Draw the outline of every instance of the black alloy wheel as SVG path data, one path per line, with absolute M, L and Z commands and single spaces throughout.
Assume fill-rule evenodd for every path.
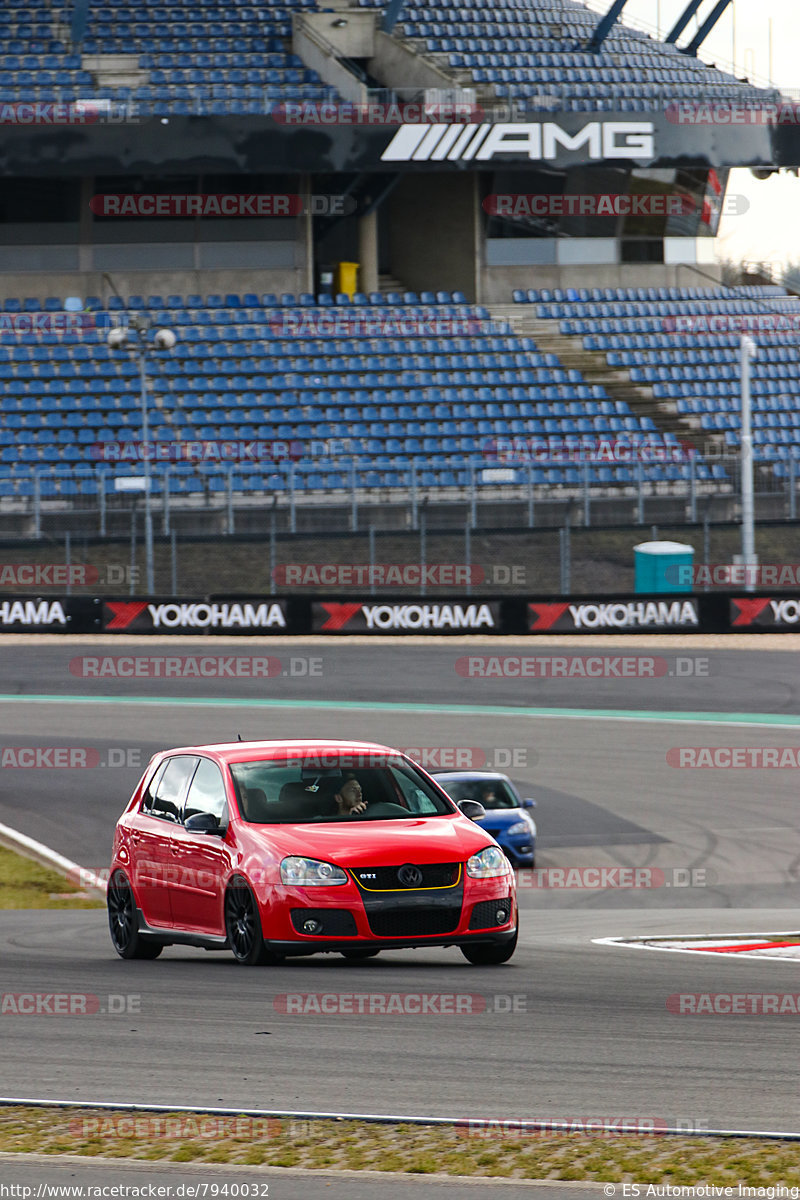
M 117 871 L 110 880 L 107 891 L 107 902 L 109 926 L 113 946 L 118 955 L 124 959 L 139 959 L 152 960 L 159 956 L 164 947 L 161 942 L 141 935 L 139 931 L 139 914 L 129 882 L 122 872 Z
M 249 966 L 271 964 L 281 961 L 280 957 L 269 951 L 264 942 L 259 911 L 256 899 L 246 880 L 236 877 L 230 884 L 225 897 L 225 927 L 227 939 L 233 955 L 240 964 Z

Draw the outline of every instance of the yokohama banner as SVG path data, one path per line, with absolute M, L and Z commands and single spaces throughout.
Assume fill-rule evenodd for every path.
M 501 602 L 497 600 L 478 600 L 464 598 L 457 601 L 430 600 L 426 599 L 321 601 L 312 603 L 311 631 L 315 633 L 416 634 L 502 633 Z
M 780 632 L 797 632 L 800 628 L 800 594 L 784 594 L 773 596 L 731 596 L 730 601 L 730 628 L 732 633 L 742 630 Z
M 616 635 L 622 633 L 684 633 L 800 632 L 800 592 L 738 595 L 730 591 L 699 594 L 621 594 L 583 597 L 461 596 L 455 598 L 379 597 L 313 599 L 306 596 L 227 595 L 196 597 L 107 597 L 64 595 L 0 594 L 0 634 L 104 633 L 109 635 L 242 636 L 385 635 L 450 636 L 483 634 L 514 637 L 551 634 Z
M 63 634 L 76 633 L 98 632 L 100 628 L 99 602 L 95 598 L 68 596 L 40 596 L 20 595 L 8 596 L 0 593 L 0 633 L 59 633 Z
M 528 602 L 528 632 L 537 634 L 562 632 L 591 633 L 659 631 L 657 632 L 701 632 L 705 626 L 700 614 L 700 598 L 682 595 L 676 596 L 605 598 Z
M 288 632 L 287 601 L 268 597 L 243 599 L 228 598 L 158 599 L 106 599 L 103 603 L 103 631 L 109 633 L 132 634 L 193 634 L 197 633 L 220 634 L 282 634 Z

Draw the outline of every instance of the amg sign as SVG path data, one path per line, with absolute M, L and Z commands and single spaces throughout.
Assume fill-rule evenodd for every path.
M 457 123 L 425 125 L 403 125 L 394 135 L 381 156 L 382 161 L 407 162 L 446 162 L 488 161 L 505 155 L 536 161 L 595 161 L 640 159 L 649 161 L 655 157 L 655 126 L 649 121 L 592 121 L 573 134 L 554 122 L 534 123 Z

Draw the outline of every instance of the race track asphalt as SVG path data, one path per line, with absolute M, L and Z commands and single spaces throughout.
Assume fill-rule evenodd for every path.
M 4 647 L 0 691 L 0 751 L 22 747 L 95 749 L 101 765 L 88 769 L 0 769 L 0 820 L 93 869 L 107 866 L 113 826 L 152 751 L 170 746 L 252 737 L 352 737 L 441 752 L 463 747 L 504 768 L 537 804 L 539 874 L 520 877 L 521 942 L 512 963 L 492 970 L 470 967 L 456 950 L 402 951 L 357 964 L 324 955 L 258 971 L 243 970 L 227 955 L 170 947 L 156 963 L 123 963 L 112 954 L 103 912 L 0 912 L 0 990 L 89 993 L 128 1011 L 80 1017 L 4 1015 L 0 1091 L 7 1096 L 276 1109 L 551 1120 L 639 1119 L 709 1128 L 798 1129 L 795 1064 L 786 1049 L 792 1017 L 676 1016 L 666 1005 L 675 993 L 800 992 L 796 964 L 648 952 L 594 944 L 592 938 L 653 933 L 730 933 L 796 929 L 800 845 L 796 769 L 683 769 L 670 765 L 680 747 L 800 747 L 800 681 L 795 653 L 644 649 L 597 641 L 590 650 L 503 646 L 213 645 L 213 655 L 277 655 L 287 673 L 268 678 L 86 678 L 76 658 L 209 654 L 196 640 L 153 645 L 142 642 Z M 656 656 L 668 664 L 657 677 L 564 679 L 468 678 L 456 666 L 465 655 L 532 654 Z M 277 996 L 365 992 L 473 995 L 486 1002 L 463 1015 L 286 1015 Z M 606 886 L 576 887 L 560 869 L 607 867 Z M 643 887 L 613 886 L 623 868 L 648 868 Z

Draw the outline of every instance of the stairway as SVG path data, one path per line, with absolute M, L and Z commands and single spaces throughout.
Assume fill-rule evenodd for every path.
M 406 284 L 390 274 L 383 273 L 379 274 L 378 285 L 378 291 L 384 296 L 390 293 L 398 293 L 402 295 L 409 290 Z
M 588 383 L 603 386 L 610 399 L 625 401 L 635 416 L 651 418 L 660 431 L 673 433 L 681 441 L 701 453 L 712 444 L 715 452 L 724 452 L 724 435 L 701 431 L 698 415 L 677 415 L 673 401 L 656 399 L 651 386 L 632 382 L 628 368 L 609 366 L 603 352 L 585 350 L 581 336 L 561 334 L 557 320 L 542 319 L 535 316 L 535 305 L 506 304 L 491 306 L 491 316 L 499 322 L 507 322 L 517 336 L 533 338 L 541 352 L 556 354 L 565 368 L 579 370 Z

